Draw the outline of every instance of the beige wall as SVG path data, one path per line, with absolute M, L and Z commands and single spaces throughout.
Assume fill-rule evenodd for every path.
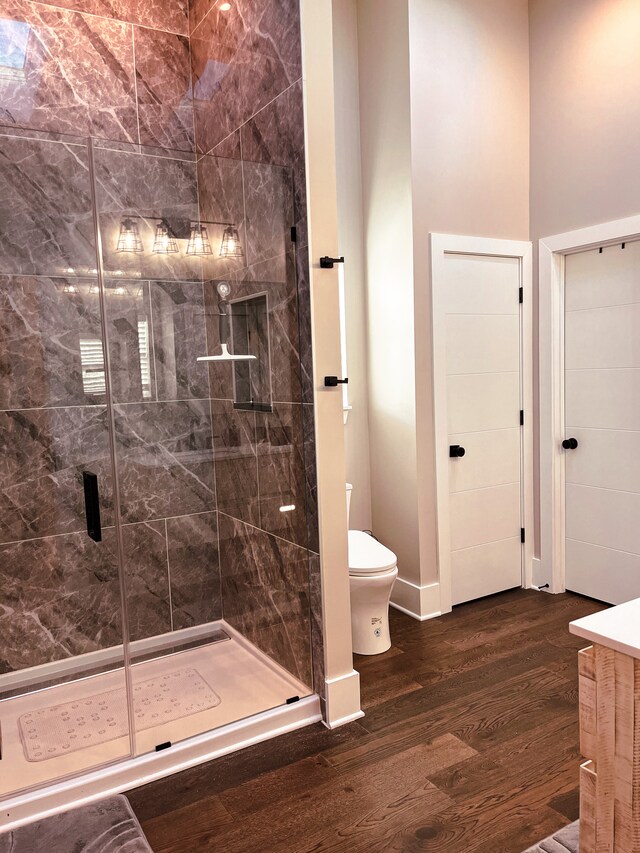
M 633 0 L 530 0 L 531 97 L 531 234 L 533 239 L 640 213 L 640 2 Z
M 397 553 L 400 574 L 418 584 L 420 578 L 418 524 L 415 410 L 415 375 L 413 309 L 413 260 L 411 146 L 409 73 L 408 10 L 406 0 L 397 0 L 390 6 L 388 0 L 358 0 L 358 42 L 364 230 L 367 284 L 370 455 L 371 459 L 372 527 L 376 535 Z
M 530 0 L 531 113 L 531 239 L 535 241 L 543 237 L 640 213 L 640 1 L 630 0 Z M 538 456 L 538 437 L 536 433 L 536 460 Z M 538 553 L 539 534 L 537 530 L 536 549 Z M 534 334 L 538 323 L 534 315 Z
M 543 236 L 640 212 L 640 1 L 631 0 L 394 0 L 394 5 L 376 0 L 333 0 L 347 11 L 349 37 L 340 40 L 352 81 L 356 51 L 359 57 L 365 252 L 369 285 L 368 297 L 357 285 L 350 290 L 357 305 L 349 311 L 358 324 L 365 306 L 370 337 L 368 345 L 370 397 L 372 524 L 377 534 L 401 555 L 401 575 L 423 585 L 436 578 L 431 395 L 428 233 L 436 231 L 537 240 Z M 360 418 L 347 441 L 351 477 L 366 483 L 364 441 L 367 425 Z M 341 162 L 346 176 L 357 167 L 354 114 L 339 138 L 349 156 Z M 366 349 L 363 330 L 351 326 L 348 333 L 356 371 Z M 345 210 L 355 214 L 355 189 Z M 356 39 L 352 10 L 355 2 L 358 14 Z M 534 294 L 534 331 L 538 321 Z
M 358 21 L 364 214 L 368 286 L 369 360 L 372 507 L 374 531 L 399 555 L 400 576 L 423 587 L 437 580 L 435 536 L 431 391 L 428 236 L 430 231 L 525 239 L 528 235 L 529 120 L 527 0 L 397 0 L 390 15 L 390 3 L 376 0 L 358 0 Z
M 345 429 L 346 479 L 353 484 L 350 524 L 353 529 L 372 529 L 369 443 L 366 296 L 362 207 L 362 180 L 360 158 L 360 127 L 356 0 L 333 0 L 335 108 L 337 177 L 338 189 L 339 253 L 346 258 L 344 270 L 346 329 L 350 411 Z
M 423 584 L 436 579 L 435 529 L 436 521 L 432 431 L 431 336 L 428 234 L 434 232 L 515 239 L 528 238 L 529 124 L 528 35 L 527 0 L 410 0 L 409 20 L 411 65 L 412 152 L 416 347 L 418 448 L 421 477 L 421 556 Z

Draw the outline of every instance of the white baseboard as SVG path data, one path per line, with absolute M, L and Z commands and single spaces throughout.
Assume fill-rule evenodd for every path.
M 361 717 L 365 715 L 360 706 L 360 677 L 357 671 L 353 670 L 342 676 L 325 679 L 325 725 L 331 729 L 336 728 Z
M 434 583 L 423 586 L 419 586 L 398 576 L 394 585 L 390 602 L 392 607 L 420 621 L 424 621 L 441 615 L 440 594 L 440 583 Z

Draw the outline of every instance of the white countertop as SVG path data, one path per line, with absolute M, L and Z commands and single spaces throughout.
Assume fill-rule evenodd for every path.
M 603 646 L 608 647 L 625 654 L 640 659 L 640 598 L 570 622 L 569 628 L 571 633 Z

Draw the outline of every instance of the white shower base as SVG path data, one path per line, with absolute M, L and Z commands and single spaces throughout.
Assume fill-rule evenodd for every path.
M 27 761 L 18 728 L 19 716 L 64 703 L 77 702 L 124 686 L 124 670 L 108 672 L 8 699 L 0 703 L 2 758 L 0 762 L 0 828 L 18 823 L 35 814 L 52 812 L 78 800 L 62 796 L 63 804 L 52 809 L 46 803 L 59 802 L 64 788 L 70 793 L 86 778 L 77 774 L 88 774 L 95 778 L 93 786 L 80 785 L 84 801 L 110 791 L 126 789 L 174 771 L 170 769 L 173 755 L 183 768 L 221 752 L 215 747 L 218 734 L 225 743 L 222 753 L 245 745 L 247 733 L 250 742 L 270 737 L 268 720 L 257 720 L 256 737 L 250 734 L 252 719 L 272 709 L 291 713 L 293 728 L 304 724 L 310 712 L 314 720 L 320 717 L 316 696 L 313 710 L 304 698 L 311 691 L 225 624 L 230 639 L 137 663 L 131 667 L 133 684 L 188 668 L 196 670 L 221 700 L 215 707 L 135 732 L 136 759 L 131 757 L 129 736 L 125 736 L 41 761 Z M 237 745 L 233 744 L 232 727 L 238 733 L 246 728 Z M 171 742 L 171 748 L 156 753 L 156 746 Z M 303 700 L 281 708 L 286 701 L 295 696 Z M 125 771 L 126 781 L 117 782 L 118 772 Z M 141 762 L 146 766 L 135 773 L 135 765 Z M 101 792 L 87 797 L 90 788 Z M 49 784 L 50 788 L 25 791 Z

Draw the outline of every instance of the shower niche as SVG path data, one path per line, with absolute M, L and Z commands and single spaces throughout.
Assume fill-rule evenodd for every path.
M 273 412 L 271 385 L 271 371 L 268 294 L 264 293 L 229 301 L 230 335 L 234 352 L 254 356 L 253 360 L 233 361 L 233 375 L 234 409 L 249 411 Z

